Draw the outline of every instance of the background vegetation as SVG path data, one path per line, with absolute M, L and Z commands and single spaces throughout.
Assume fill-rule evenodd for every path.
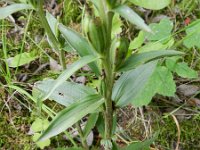
M 175 49 L 185 53 L 184 58 L 176 57 L 166 59 L 163 63 L 162 67 L 169 68 L 174 77 L 170 75 L 163 79 L 171 82 L 164 88 L 162 84 L 159 89 L 165 89 L 158 92 L 167 91 L 166 96 L 157 95 L 153 97 L 153 101 L 148 106 L 137 108 L 131 106 L 127 106 L 117 111 L 116 115 L 118 116 L 116 140 L 119 145 L 123 146 L 131 141 L 144 141 L 156 133 L 158 134 L 150 148 L 155 149 L 167 150 L 176 149 L 178 144 L 180 150 L 195 150 L 200 149 L 199 140 L 200 122 L 199 105 L 200 107 L 198 70 L 200 69 L 199 52 L 200 45 L 199 40 L 200 18 L 199 14 L 200 4 L 199 0 L 173 0 L 168 7 L 158 11 L 145 9 L 134 5 L 128 1 L 128 5 L 144 18 L 156 35 L 151 35 L 140 31 L 124 19 L 120 21 L 116 19 L 116 33 L 119 30 L 131 41 L 129 49 L 146 52 L 151 48 L 156 50 L 163 49 Z M 34 138 L 37 134 L 38 126 L 35 127 L 33 123 L 40 124 L 42 119 L 46 117 L 44 113 L 40 109 L 40 104 L 32 102 L 29 96 L 35 83 L 46 78 L 51 78 L 56 79 L 60 73 L 62 68 L 59 64 L 60 60 L 49 45 L 45 32 L 36 13 L 30 10 L 15 13 L 6 19 L 0 21 L 0 29 L 1 33 L 0 46 L 0 136 L 0 149 L 39 149 L 38 146 L 42 148 L 49 145 L 46 149 L 60 149 L 73 146 L 73 144 L 66 134 L 62 134 L 41 145 L 36 144 Z M 64 24 L 79 32 L 82 32 L 81 23 L 83 16 L 85 1 L 62 0 L 58 1 L 46 1 L 44 8 L 57 18 Z M 97 79 L 86 65 L 78 72 L 70 77 L 71 81 L 95 87 L 99 84 Z M 67 46 L 64 48 L 66 68 L 79 58 L 78 54 L 71 48 Z M 63 106 L 57 104 L 53 101 L 45 101 L 45 104 L 57 112 L 63 109 Z M 95 136 L 96 129 L 94 129 L 94 147 L 100 143 L 100 137 Z M 73 128 L 70 131 L 74 137 L 74 141 L 81 142 Z M 4 7 L 13 1 L 0 1 L 0 6 Z M 152 81 L 152 88 L 157 87 L 155 76 Z M 175 96 L 171 97 L 172 90 L 176 90 Z M 14 83 L 15 87 L 8 87 L 9 83 Z M 144 99 L 149 96 L 147 90 L 146 93 Z M 45 122 L 42 121 L 42 126 L 45 126 Z M 91 138 L 89 138 L 87 142 L 91 142 Z M 22 60 L 19 65 L 19 58 Z M 47 125 L 49 120 L 46 120 Z

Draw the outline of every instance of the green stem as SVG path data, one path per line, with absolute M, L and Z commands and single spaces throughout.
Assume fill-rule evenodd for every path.
M 80 125 L 80 124 L 79 120 L 76 124 L 76 127 L 78 131 L 79 135 L 81 139 L 82 146 L 83 146 L 85 150 L 89 150 L 89 146 L 88 146 L 86 141 L 84 137 L 84 135 L 82 129 Z
M 64 134 L 65 132 L 66 137 L 70 140 L 74 147 L 78 147 L 76 143 L 69 133 L 70 132 L 65 131 Z
M 114 81 L 115 74 L 114 74 L 113 70 L 108 62 L 106 62 L 106 60 L 109 60 L 107 59 L 106 58 L 104 65 L 105 73 L 105 77 L 104 81 L 106 85 L 106 89 L 104 93 L 105 93 L 104 98 L 105 96 L 105 110 L 104 114 L 105 118 L 105 138 L 109 140 L 111 140 L 112 134 L 113 114 L 112 97 L 112 92 Z
M 50 41 L 52 42 L 53 46 L 58 53 L 59 51 L 59 56 L 60 62 L 64 70 L 65 68 L 66 70 L 65 59 L 64 52 L 62 48 L 60 48 L 60 44 L 53 33 L 49 25 L 44 13 L 43 6 L 44 0 L 39 0 L 38 3 L 37 9 L 38 15 L 40 19 L 41 23 L 45 30 L 47 34 Z
M 5 78 L 7 83 L 10 84 L 11 82 L 11 74 L 8 64 L 6 60 L 8 58 L 7 53 L 7 49 L 6 38 L 6 34 L 5 23 L 3 19 L 2 21 L 2 40 L 3 54 L 5 56 L 3 56 L 5 60 L 6 69 L 6 73 Z
M 104 76 L 105 89 L 104 93 L 105 103 L 104 117 L 105 121 L 105 137 L 107 140 L 111 140 L 112 136 L 113 117 L 113 112 L 112 95 L 112 91 L 114 83 L 115 76 L 114 67 L 110 59 L 110 55 L 111 37 L 112 25 L 113 13 L 111 12 L 106 12 L 106 21 L 104 25 L 106 26 L 107 34 L 107 41 L 108 41 L 107 45 L 107 49 L 104 57 L 102 62 L 105 73 Z M 104 6 L 105 6 L 105 1 L 103 2 Z

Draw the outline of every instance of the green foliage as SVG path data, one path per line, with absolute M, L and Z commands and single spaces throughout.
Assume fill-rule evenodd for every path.
M 33 141 L 36 142 L 37 146 L 41 148 L 42 149 L 46 148 L 45 147 L 50 145 L 50 139 L 48 139 L 44 141 L 37 142 L 37 141 L 41 135 L 40 133 L 35 133 L 33 136 Z
M 150 150 L 150 148 L 149 148 L 151 144 L 155 141 L 155 138 L 150 139 L 146 140 L 147 141 L 133 143 L 128 146 L 122 150 Z
M 36 142 L 38 139 L 41 135 L 41 134 L 40 132 L 45 130 L 45 128 L 46 130 L 49 124 L 49 121 L 47 120 L 43 120 L 39 118 L 38 118 L 32 123 L 31 128 L 34 132 L 33 139 L 34 143 L 35 141 L 38 147 L 40 147 L 42 149 L 46 148 L 45 147 L 50 145 L 50 139 L 48 139 L 44 141 L 40 142 Z
M 86 125 L 83 131 L 84 138 L 86 139 L 89 134 L 94 127 L 95 127 L 98 117 L 99 117 L 99 113 L 92 113 L 89 117 Z
M 54 86 L 49 90 L 51 91 L 48 91 L 46 95 L 41 99 L 44 100 L 45 100 L 51 96 L 51 95 L 55 90 L 57 88 L 73 74 L 73 73 L 81 68 L 87 64 L 92 62 L 96 60 L 97 58 L 93 56 L 88 55 L 88 56 L 83 57 L 79 60 L 72 64 L 71 67 L 62 72 L 62 73 L 57 79 L 55 82 Z
M 40 137 L 39 140 L 39 141 L 43 141 L 60 133 L 64 131 L 70 127 L 78 121 L 85 116 L 90 113 L 94 113 L 103 103 L 104 101 L 101 96 L 97 95 L 90 95 L 75 103 L 74 103 L 59 113 L 54 119 L 49 126 L 43 133 Z
M 175 56 L 175 58 L 168 58 L 166 61 L 166 65 L 170 71 L 174 72 L 178 75 L 184 78 L 196 78 L 198 77 L 198 73 L 189 67 L 188 66 L 185 62 L 178 62 L 178 60 Z
M 114 9 L 114 11 L 124 18 L 131 22 L 131 23 L 136 25 L 138 27 L 144 30 L 144 31 L 151 32 L 151 29 L 147 26 L 142 18 L 130 8 L 129 7 L 125 5 L 121 5 Z
M 84 97 L 85 97 L 89 95 L 95 94 L 95 90 L 92 88 L 88 87 L 74 83 L 65 81 L 61 83 L 49 97 L 49 99 L 53 100 L 62 105 L 66 106 L 66 107 L 70 105 Z M 36 99 L 39 99 L 48 94 L 48 93 L 51 89 L 56 83 L 56 80 L 48 79 L 47 79 L 43 81 L 36 82 L 33 90 L 33 94 Z
M 16 67 L 24 65 L 29 63 L 34 60 L 38 58 L 38 55 L 35 54 L 35 52 L 29 52 L 31 53 L 25 52 L 20 54 L 19 54 L 13 57 L 8 58 L 7 60 L 9 67 L 16 68 Z
M 95 50 L 94 50 L 86 39 L 86 38 L 83 37 L 78 33 L 69 28 L 68 28 L 63 25 L 59 25 L 59 29 L 61 33 L 62 33 L 64 37 L 70 45 L 73 48 L 79 53 L 81 57 L 89 55 L 94 55 L 95 57 L 96 53 Z M 99 70 L 96 63 L 92 64 L 90 64 L 90 66 L 97 75 L 100 75 Z
M 74 22 L 76 22 L 80 17 L 80 12 L 81 14 L 79 6 L 77 1 L 71 0 L 64 0 L 63 6 L 64 6 L 63 10 L 62 19 L 61 17 L 63 24 L 67 25 L 73 21 Z
M 113 91 L 112 99 L 116 101 L 116 105 L 120 107 L 124 106 L 130 103 L 134 104 L 138 102 L 136 101 L 135 103 L 135 96 L 136 98 L 138 93 L 143 93 L 143 88 L 144 90 L 145 85 L 148 81 L 153 72 L 156 67 L 157 62 L 151 62 L 144 65 L 142 65 L 133 70 L 127 72 L 122 75 L 118 80 L 114 86 Z M 144 102 L 143 100 L 142 102 Z
M 147 33 L 147 35 L 146 36 L 149 41 L 157 41 L 161 40 L 159 41 L 165 40 L 170 38 L 172 29 L 173 29 L 173 23 L 167 18 L 162 19 L 159 23 L 153 23 L 149 25 L 153 33 L 154 34 Z
M 132 41 L 131 41 L 129 49 L 130 51 L 135 49 L 139 49 L 138 50 L 140 53 L 153 51 L 157 50 L 161 50 L 171 48 L 174 43 L 174 38 L 173 40 L 172 35 L 173 23 L 167 18 L 165 18 L 161 20 L 160 23 L 153 23 L 149 25 L 152 31 L 152 33 L 148 33 L 143 31 L 140 31 L 138 37 L 137 37 Z M 145 43 L 145 38 L 148 41 L 149 42 Z M 145 44 L 145 45 L 142 44 L 146 43 Z
M 195 47 L 200 48 L 199 37 L 200 39 L 200 31 L 199 33 L 200 27 L 200 20 L 198 19 L 195 21 L 186 28 L 186 33 L 187 35 L 184 39 L 183 44 L 188 48 L 190 48 Z
M 26 9 L 33 9 L 33 7 L 31 5 L 27 4 L 15 4 L 5 7 L 1 7 L 0 10 L 0 19 L 4 19 L 10 15 L 16 12 Z
M 161 9 L 169 5 L 171 1 L 172 0 L 128 0 L 134 4 L 148 9 L 157 10 Z
M 152 60 L 158 59 L 164 56 L 170 56 L 179 55 L 183 54 L 183 53 L 171 50 L 161 50 L 157 51 L 153 51 L 141 53 L 138 54 L 138 53 L 132 55 L 122 64 L 118 70 L 119 71 L 125 71 L 133 69 L 140 65 Z
M 34 140 L 42 149 L 50 143 L 49 138 L 57 135 L 65 131 L 75 124 L 79 133 L 81 139 L 81 143 L 85 150 L 90 149 L 86 142 L 88 135 L 96 124 L 102 136 L 101 145 L 107 150 L 118 146 L 114 145 L 112 140 L 116 127 L 116 117 L 114 117 L 115 105 L 118 108 L 131 104 L 136 107 L 147 105 L 156 93 L 168 96 L 173 96 L 176 88 L 173 79 L 172 71 L 182 76 L 188 76 L 193 77 L 197 74 L 192 73 L 188 75 L 186 71 L 192 71 L 186 67 L 184 63 L 177 63 L 175 69 L 171 70 L 163 65 L 159 60 L 160 58 L 179 55 L 183 54 L 173 50 L 160 50 L 170 47 L 173 43 L 173 38 L 169 38 L 173 27 L 172 23 L 167 19 L 162 20 L 159 24 L 153 24 L 149 27 L 141 17 L 127 5 L 121 1 L 106 1 L 104 0 L 100 1 L 90 0 L 94 6 L 96 13 L 92 14 L 89 10 L 83 18 L 83 30 L 85 37 L 81 34 L 59 23 L 59 21 L 48 12 L 45 17 L 43 9 L 43 0 L 39 1 L 31 1 L 34 6 L 42 24 L 47 34 L 50 45 L 54 48 L 60 59 L 60 63 L 62 64 L 63 70 L 56 80 L 46 80 L 37 82 L 33 90 L 33 96 L 20 88 L 12 85 L 9 87 L 14 89 L 21 93 L 26 95 L 36 103 L 40 105 L 42 109 L 53 119 L 47 128 L 38 118 L 32 127 L 36 132 L 40 132 L 45 128 L 45 132 L 34 134 Z M 87 64 L 95 74 L 99 81 L 100 85 L 94 90 L 86 86 L 77 84 L 67 81 L 73 74 Z M 144 31 L 140 32 L 138 38 L 131 42 L 131 46 L 127 39 L 123 37 L 121 33 L 122 29 L 122 22 L 120 16 Z M 68 44 L 79 54 L 81 58 L 75 62 L 66 70 L 65 59 L 63 52 L 63 46 Z M 157 10 L 169 6 L 170 0 L 164 0 L 161 2 L 154 0 L 150 3 L 144 0 L 140 1 L 131 0 L 132 3 L 145 8 Z M 54 112 L 42 103 L 47 99 L 52 99 L 58 103 L 67 106 L 54 117 Z M 140 149 L 148 147 L 152 141 L 143 142 L 129 145 L 126 149 L 140 148 Z M 7 9 L 10 11 L 1 18 L 3 18 L 19 10 L 26 9 L 25 7 L 16 9 L 16 4 L 4 8 L 0 9 L 0 11 Z M 87 123 L 83 130 L 80 126 L 80 119 L 89 115 Z M 146 46 L 142 46 L 146 37 L 150 41 Z M 129 49 L 138 49 L 139 52 L 132 53 Z M 118 73 L 121 76 L 117 79 Z M 73 139 L 70 138 L 73 144 Z
M 113 18 L 112 27 L 112 38 L 113 38 L 122 32 L 122 25 L 123 25 L 119 15 L 117 14 L 115 14 Z

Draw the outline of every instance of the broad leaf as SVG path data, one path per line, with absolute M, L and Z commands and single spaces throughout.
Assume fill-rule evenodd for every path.
M 171 35 L 171 32 L 173 28 L 173 22 L 168 19 L 169 18 L 165 18 L 161 20 L 160 23 L 153 23 L 149 25 L 151 29 L 154 32 L 152 33 L 146 33 L 147 37 L 148 40 L 153 41 L 166 41 L 166 39 L 169 39 Z
M 183 53 L 178 51 L 170 50 L 158 50 L 160 51 L 155 51 L 142 53 L 134 54 L 128 58 L 125 62 L 119 69 L 119 71 L 125 71 L 133 69 L 140 65 L 145 63 L 154 59 L 158 59 L 164 57 L 179 55 L 182 55 Z
M 150 26 L 149 28 L 148 25 L 146 25 L 143 19 L 136 13 L 130 8 L 128 6 L 124 5 L 121 5 L 119 6 L 113 10 L 124 18 L 131 22 L 131 23 L 136 25 L 138 27 L 148 32 L 151 32 Z
M 98 58 L 94 56 L 86 56 L 84 57 L 83 57 L 79 60 L 72 64 L 69 68 L 64 71 L 63 72 L 58 78 L 59 79 L 56 79 L 55 83 L 51 89 L 51 90 L 47 92 L 47 95 L 41 100 L 46 100 L 55 90 L 57 88 L 71 76 L 75 72 L 87 64 L 97 60 Z
M 33 136 L 33 141 L 37 143 L 35 144 L 42 149 L 46 148 L 45 147 L 50 145 L 50 139 L 47 139 L 43 141 L 37 142 L 36 142 L 41 135 L 40 133 L 35 133 Z
M 68 106 L 79 100 L 84 97 L 88 96 L 89 95 L 95 94 L 95 90 L 86 86 L 79 84 L 74 83 L 66 81 L 64 82 L 62 82 L 49 97 L 49 99 L 56 101 L 56 102 L 65 106 Z M 37 93 L 37 99 L 43 95 L 46 95 L 56 83 L 56 80 L 48 79 L 47 80 L 41 81 L 35 83 L 34 88 L 35 89 L 39 90 Z
M 197 20 L 191 24 L 187 27 L 186 32 L 187 35 L 184 39 L 183 43 L 187 48 L 191 48 L 195 46 L 198 48 L 200 48 L 200 44 L 199 40 L 200 36 L 200 19 Z
M 157 10 L 161 9 L 166 7 L 170 4 L 171 0 L 129 0 L 129 1 L 138 6 L 143 7 L 148 9 Z
M 143 46 L 138 49 L 138 52 L 141 53 L 153 51 L 162 50 L 171 48 L 174 43 L 174 39 L 172 38 L 167 41 L 168 42 L 163 43 L 159 41 L 151 42 L 149 42 Z
M 187 64 L 188 63 L 183 62 L 181 63 L 177 63 L 175 68 L 175 72 L 180 76 L 184 78 L 197 78 L 198 77 L 198 73 L 194 70 L 190 68 Z
M 112 27 L 112 38 L 116 37 L 116 36 L 122 32 L 122 22 L 119 15 L 117 14 L 115 14 L 113 18 Z
M 160 67 L 160 66 L 156 68 L 154 72 L 151 76 L 147 83 L 145 85 L 144 90 L 139 93 L 137 93 L 135 97 L 132 101 L 132 105 L 135 107 L 140 107 L 146 105 L 148 105 L 151 101 L 153 97 L 156 93 L 160 94 L 164 96 L 173 96 L 176 90 L 176 87 L 175 82 L 174 82 L 172 73 L 165 67 Z
M 65 25 L 60 24 L 58 28 L 59 28 L 60 31 L 63 35 L 66 40 L 71 46 L 73 48 L 78 52 L 81 57 L 88 55 L 94 55 L 96 56 L 97 54 L 94 49 L 93 49 L 85 38 L 78 33 L 69 28 L 64 26 Z M 100 72 L 96 63 L 92 63 L 91 65 L 90 63 L 90 66 L 97 75 L 101 74 L 100 73 Z
M 157 62 L 154 61 L 143 65 L 133 70 L 127 72 L 122 75 L 115 84 L 113 90 L 112 100 L 116 101 L 116 105 L 121 107 L 126 105 L 130 103 L 134 100 L 138 93 L 141 93 L 145 87 L 149 79 L 153 73 L 155 68 L 156 68 Z
M 78 121 L 85 116 L 90 113 L 92 113 L 104 103 L 104 99 L 100 98 L 102 97 L 98 95 L 92 95 L 85 98 L 84 99 L 73 104 L 62 111 L 55 117 L 47 129 L 44 131 L 39 139 L 39 141 L 42 141 L 52 137 L 64 131 L 70 127 Z
M 34 132 L 37 132 L 45 130 L 48 126 L 49 125 L 49 121 L 47 120 L 43 120 L 39 118 L 35 118 L 37 119 L 32 123 L 31 128 Z
M 157 88 L 157 93 L 162 95 L 165 96 L 174 96 L 174 94 L 176 90 L 176 85 L 173 79 L 173 76 L 170 70 L 167 68 L 163 66 L 161 67 L 157 67 L 156 71 L 155 72 L 152 77 L 154 81 L 154 84 L 153 82 L 151 83 L 155 85 L 156 90 Z
M 16 56 L 8 58 L 7 60 L 8 64 L 9 67 L 16 68 L 16 67 L 24 65 L 29 63 L 34 60 L 38 58 L 38 56 L 37 56 L 33 53 L 23 52 L 25 53 L 17 54 Z
M 16 12 L 26 9 L 34 9 L 31 5 L 27 4 L 13 4 L 5 7 L 1 7 L 0 10 L 0 19 L 4 19 L 10 15 Z
M 178 73 L 176 74 L 184 78 L 196 78 L 198 77 L 198 73 L 194 70 L 190 68 L 187 64 L 188 63 L 182 62 L 177 63 L 179 62 L 177 62 L 179 58 L 180 57 L 174 57 L 172 58 L 168 58 L 165 62 L 166 65 L 169 70 L 173 72 Z
M 137 49 L 137 48 L 141 47 L 145 40 L 145 35 L 144 31 L 140 31 L 138 35 L 134 40 L 130 42 L 129 48 L 130 50 Z

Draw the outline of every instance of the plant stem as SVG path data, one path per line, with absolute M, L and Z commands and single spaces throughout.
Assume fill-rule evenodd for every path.
M 105 70 L 105 81 L 106 85 L 105 98 L 105 113 L 104 111 L 105 119 L 105 136 L 107 140 L 111 140 L 112 134 L 113 118 L 113 113 L 112 98 L 111 99 L 112 95 L 112 91 L 114 80 L 114 74 L 111 69 L 107 63 L 104 64 Z
M 106 20 L 104 23 L 105 27 L 106 25 L 107 35 L 107 40 L 108 42 L 106 47 L 108 48 L 104 51 L 106 52 L 102 62 L 105 73 L 104 76 L 105 89 L 104 93 L 105 103 L 104 117 L 105 121 L 105 137 L 107 140 L 111 140 L 112 136 L 113 117 L 113 112 L 112 95 L 112 91 L 114 82 L 115 74 L 113 65 L 110 59 L 110 55 L 111 37 L 112 25 L 113 13 L 112 13 L 107 10 L 109 8 L 106 8 L 107 12 L 105 14 L 107 15 L 103 17 L 107 19 Z M 106 6 L 106 2 L 102 0 L 102 5 L 103 3 L 104 7 Z
M 2 45 L 3 53 L 3 57 L 5 60 L 8 58 L 7 51 L 6 37 L 6 33 L 5 24 L 4 20 L 2 20 L 2 34 L 1 32 L 2 40 Z M 11 73 L 7 62 L 6 60 L 5 62 L 5 68 L 6 66 L 5 74 L 6 72 L 5 77 L 7 84 L 10 84 L 11 82 Z
M 79 135 L 81 139 L 82 146 L 83 146 L 85 150 L 89 150 L 89 146 L 88 146 L 86 141 L 84 137 L 82 129 L 80 125 L 80 121 L 79 121 L 76 123 L 76 127 L 78 131 Z
M 39 2 L 38 0 L 37 12 L 40 19 L 41 23 L 45 30 L 47 34 L 50 41 L 52 42 L 53 46 L 58 53 L 59 51 L 59 56 L 61 66 L 62 64 L 63 69 L 66 69 L 65 60 L 64 52 L 62 48 L 60 48 L 60 44 L 57 39 L 55 35 L 53 33 L 50 27 L 46 18 L 43 10 L 43 6 L 44 0 L 40 0 Z

